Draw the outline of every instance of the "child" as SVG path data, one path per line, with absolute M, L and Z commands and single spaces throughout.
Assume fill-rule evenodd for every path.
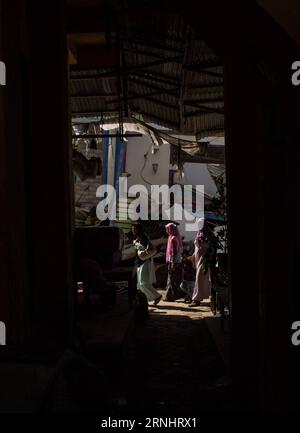
M 184 291 L 186 295 L 185 298 L 185 302 L 191 302 L 192 298 L 193 291 L 195 283 L 195 271 L 193 263 L 193 256 L 189 256 L 188 250 L 184 250 L 182 254 L 183 271 L 182 274 L 182 282 L 180 287 L 182 291 Z

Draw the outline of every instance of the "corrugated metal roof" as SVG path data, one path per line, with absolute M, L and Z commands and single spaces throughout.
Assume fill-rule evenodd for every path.
M 184 134 L 194 134 L 198 139 L 209 136 L 223 135 L 224 127 L 224 113 L 223 69 L 221 61 L 202 40 L 197 39 L 190 28 L 185 25 L 181 18 L 170 14 L 162 20 L 159 14 L 151 14 L 147 23 L 143 20 L 136 22 L 127 17 L 121 25 L 120 32 L 120 41 L 123 53 L 123 71 L 122 79 L 126 82 L 127 92 L 123 90 L 122 105 L 128 107 L 129 120 L 133 114 L 140 114 L 146 122 L 153 122 Z M 86 117 L 104 114 L 108 117 L 118 115 L 121 103 L 118 99 L 118 79 L 116 70 L 71 70 L 71 106 L 73 117 Z

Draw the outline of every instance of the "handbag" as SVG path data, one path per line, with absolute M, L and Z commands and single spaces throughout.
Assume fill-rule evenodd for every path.
M 138 250 L 137 254 L 138 254 L 139 259 L 143 260 L 144 261 L 151 258 L 156 255 L 157 251 L 157 250 L 154 245 L 150 242 L 149 242 L 147 246 L 144 250 Z

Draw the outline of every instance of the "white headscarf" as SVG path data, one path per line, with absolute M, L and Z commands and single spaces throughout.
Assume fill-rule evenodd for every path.
M 202 230 L 204 226 L 205 219 L 202 217 L 197 220 L 198 230 Z

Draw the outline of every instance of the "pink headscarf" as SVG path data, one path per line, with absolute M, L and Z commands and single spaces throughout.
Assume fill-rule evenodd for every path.
M 180 253 L 182 252 L 183 248 L 183 246 L 181 236 L 178 230 L 176 225 L 174 223 L 170 223 L 165 226 L 168 237 L 166 253 L 166 261 L 170 261 L 171 257 L 177 253 L 173 251 L 174 246 L 178 248 Z

